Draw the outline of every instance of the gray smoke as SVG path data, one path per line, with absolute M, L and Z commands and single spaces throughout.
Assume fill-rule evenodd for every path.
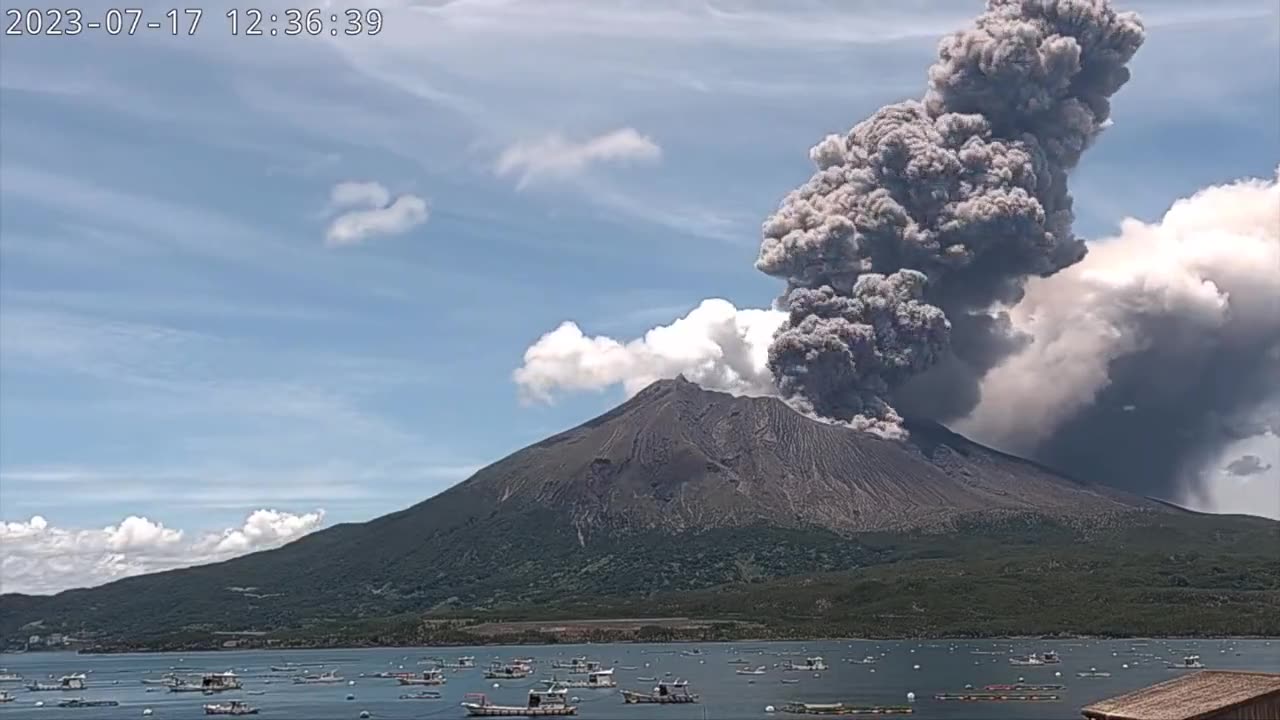
M 1226 465 L 1224 469 L 1227 473 L 1237 476 L 1247 476 L 1260 474 L 1269 470 L 1272 466 L 1268 463 L 1264 463 L 1259 456 L 1251 454 L 1247 454 L 1234 460 Z
M 949 324 L 940 309 L 922 301 L 927 277 L 917 271 L 905 270 L 886 276 L 872 273 L 859 276 L 847 294 L 838 293 L 830 284 L 815 289 L 795 288 L 788 296 L 789 316 L 770 347 L 768 364 L 783 394 L 805 413 L 850 421 L 856 428 L 891 436 L 899 434 L 902 420 L 883 399 L 891 388 L 932 365 L 946 346 Z
M 886 106 L 842 136 L 830 135 L 809 153 L 819 170 L 765 222 L 757 269 L 788 282 L 779 304 L 790 313 L 770 352 L 770 367 L 781 391 L 801 409 L 860 425 L 883 428 L 899 422 L 888 398 L 911 378 L 941 361 L 952 381 L 938 384 L 939 402 L 961 415 L 977 401 L 977 378 L 1017 344 L 1003 319 L 987 310 L 995 303 L 1016 304 L 1028 276 L 1047 276 L 1084 258 L 1085 244 L 1071 232 L 1072 204 L 1065 179 L 1110 116 L 1109 97 L 1129 79 L 1126 64 L 1143 42 L 1143 30 L 1135 15 L 1114 13 L 1103 0 L 992 0 L 973 26 L 942 41 L 924 99 Z M 868 332 L 864 294 L 903 308 L 879 308 Z M 927 288 L 916 279 L 893 279 L 906 268 L 927 276 Z M 859 281 L 870 272 L 878 276 L 869 286 Z M 900 290 L 871 291 L 883 282 Z M 837 309 L 839 297 L 852 303 Z

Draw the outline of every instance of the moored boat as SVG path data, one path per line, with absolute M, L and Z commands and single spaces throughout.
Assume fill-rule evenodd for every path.
M 15 698 L 12 694 L 4 690 L 0 690 L 0 703 L 12 702 Z
M 45 691 L 77 691 L 85 689 L 85 682 L 86 676 L 82 673 L 77 673 L 60 677 L 57 683 L 42 683 L 38 681 L 33 682 L 26 685 L 27 689 L 34 692 Z
M 1061 700 L 1061 696 L 1054 694 L 1030 694 L 1016 693 L 1012 694 L 984 692 L 977 693 L 973 692 L 963 693 L 939 693 L 934 696 L 935 700 L 944 701 L 991 702 L 1049 702 Z
M 753 669 L 749 668 L 741 668 L 736 670 L 734 674 L 741 675 L 762 675 L 766 674 L 766 666 L 761 665 Z
M 563 689 L 551 688 L 546 690 L 530 690 L 526 706 L 493 704 L 484 694 L 473 693 L 466 695 L 462 706 L 470 716 L 494 717 L 535 717 L 576 715 L 578 706 L 569 705 L 566 700 L 566 693 Z
M 399 696 L 399 699 L 404 700 L 436 700 L 441 699 L 442 696 L 440 692 L 436 691 L 421 691 L 414 694 L 403 694 Z
M 612 668 L 604 670 L 598 670 L 587 674 L 586 678 L 580 679 L 560 680 L 554 677 L 549 680 L 544 680 L 543 683 L 552 688 L 599 689 L 616 688 L 616 681 L 613 674 L 614 672 Z
M 984 686 L 983 690 L 989 692 L 1045 692 L 1062 690 L 1064 686 L 1060 684 L 1026 684 L 1019 683 L 1015 684 L 992 684 Z
M 0 672 L 0 683 L 7 682 L 20 682 L 24 679 L 21 674 L 5 671 Z
M 908 706 L 871 706 L 857 705 L 850 703 L 814 703 L 794 702 L 782 705 L 780 709 L 783 713 L 810 715 L 833 715 L 844 716 L 911 714 L 914 710 Z
M 681 682 L 668 683 L 664 682 L 659 684 L 648 693 L 624 690 L 622 692 L 625 704 L 672 704 L 695 703 L 699 702 L 699 696 L 688 691 L 687 683 Z
M 334 669 L 317 675 L 308 675 L 301 677 L 293 678 L 293 684 L 333 684 L 343 682 L 344 678 L 338 675 Z
M 1046 664 L 1038 655 L 1029 655 L 1027 656 L 1009 658 L 1009 664 L 1015 666 L 1042 666 Z
M 76 698 L 72 698 L 60 701 L 57 706 L 63 708 L 79 708 L 102 707 L 114 707 L 119 705 L 119 702 L 114 700 L 87 700 L 81 697 Z
M 527 677 L 529 672 L 526 666 L 513 664 L 508 664 L 494 663 L 484 672 L 484 677 L 488 679 L 521 679 Z
M 1188 669 L 1204 669 L 1205 667 L 1201 662 L 1200 656 L 1194 654 L 1185 656 L 1181 663 L 1169 663 L 1166 668 L 1179 670 Z
M 552 669 L 577 670 L 585 670 L 588 659 L 584 656 L 572 658 L 567 661 L 556 660 L 552 662 Z
M 232 716 L 251 715 L 259 714 L 259 708 L 253 707 L 239 700 L 233 700 L 226 703 L 207 704 L 202 707 L 206 715 L 228 715 Z
M 826 670 L 827 666 L 823 658 L 819 656 L 806 658 L 803 662 L 785 661 L 782 666 L 783 671 L 819 671 Z
M 442 685 L 448 682 L 442 671 L 438 669 L 432 669 L 423 672 L 420 676 L 415 676 L 401 677 L 397 678 L 400 685 Z
M 1083 678 L 1109 678 L 1112 673 L 1098 671 L 1095 667 L 1091 667 L 1089 671 L 1083 671 L 1075 673 L 1077 676 Z
M 221 673 L 210 673 L 203 675 L 200 686 L 202 691 L 210 694 L 214 693 L 241 689 L 242 685 L 237 676 L 234 672 L 228 671 Z

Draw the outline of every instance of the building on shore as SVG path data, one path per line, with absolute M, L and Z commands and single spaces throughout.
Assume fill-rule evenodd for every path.
M 1083 716 L 1088 720 L 1275 720 L 1280 717 L 1280 673 L 1229 671 L 1202 671 L 1179 677 L 1128 693 L 1096 702 L 1082 709 Z

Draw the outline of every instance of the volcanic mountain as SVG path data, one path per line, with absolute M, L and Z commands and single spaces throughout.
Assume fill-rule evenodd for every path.
M 934 423 L 908 423 L 908 440 L 886 439 L 804 417 L 775 398 L 741 397 L 712 392 L 679 378 L 655 383 L 606 414 L 509 455 L 452 488 L 413 507 L 363 523 L 337 525 L 283 547 L 211 565 L 146 575 L 48 597 L 0 595 L 0 637 L 13 641 L 38 629 L 115 639 L 245 630 L 301 632 L 321 624 L 393 616 L 469 613 L 535 614 L 554 608 L 643 611 L 656 607 L 684 609 L 702 589 L 715 588 L 717 601 L 766 588 L 773 578 L 845 578 L 851 584 L 886 570 L 907 577 L 929 566 L 928 583 L 959 571 L 967 583 L 1023 559 L 1044 569 L 1046 547 L 1065 578 L 1072 574 L 1065 559 L 1113 554 L 1127 545 L 1136 564 L 1149 552 L 1173 558 L 1180 549 L 1197 549 L 1194 565 L 1273 536 L 1277 524 L 1255 519 L 1206 517 L 1059 474 L 1043 466 L 978 445 Z M 1280 569 L 1271 567 L 1266 578 L 1249 580 L 1274 594 Z M 1100 569 L 1095 558 L 1074 569 L 1092 574 Z M 951 565 L 927 565 L 951 557 Z

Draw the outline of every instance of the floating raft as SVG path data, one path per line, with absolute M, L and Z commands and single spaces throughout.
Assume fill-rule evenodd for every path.
M 818 704 L 814 703 L 790 703 L 784 705 L 780 708 L 782 712 L 792 714 L 820 715 L 859 716 L 892 715 L 903 715 L 913 713 L 913 708 L 906 706 L 862 706 L 845 703 Z
M 1060 684 L 1019 684 L 994 684 L 984 686 L 983 690 L 989 692 L 1047 692 L 1058 691 L 1064 689 L 1064 685 Z
M 934 700 L 945 701 L 993 702 L 1049 702 L 1061 700 L 1061 696 L 1054 694 L 1010 694 L 991 692 L 984 692 L 980 693 L 939 693 L 934 696 Z

